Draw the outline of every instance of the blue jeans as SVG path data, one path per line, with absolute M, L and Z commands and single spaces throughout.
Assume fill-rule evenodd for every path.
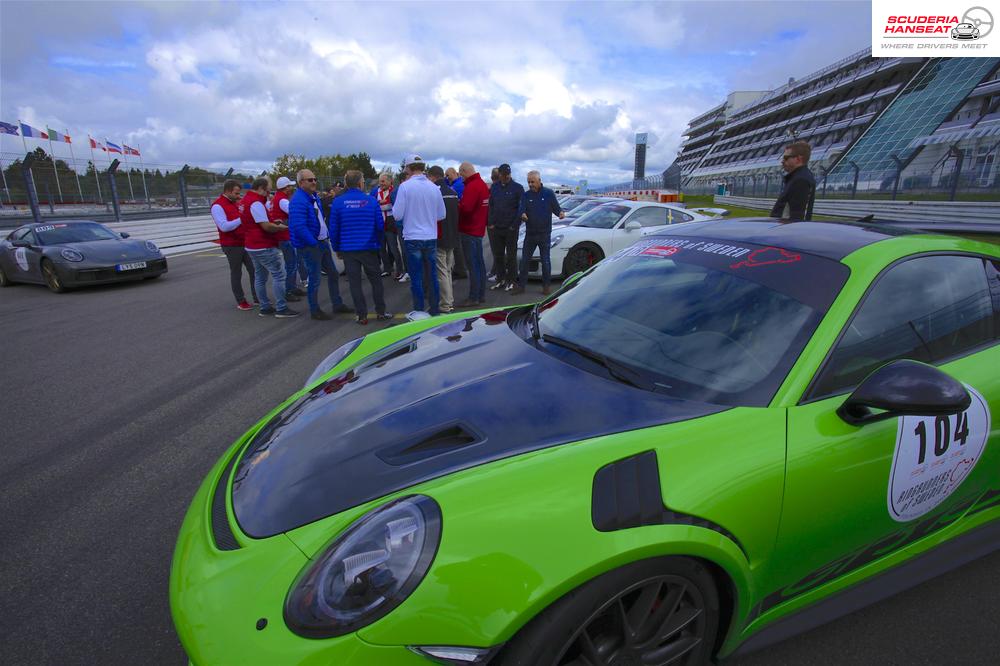
M 469 300 L 481 302 L 485 301 L 485 284 L 486 272 L 483 254 L 483 238 L 462 233 L 460 235 L 469 273 Z
M 296 250 L 290 241 L 279 241 L 279 248 L 283 255 L 286 272 L 285 283 L 286 291 L 290 291 L 298 287 L 297 270 L 299 262 Z
M 428 296 L 429 304 L 428 312 L 433 315 L 439 314 L 439 304 L 440 300 L 436 266 L 436 240 L 405 240 L 404 244 L 407 257 L 407 266 L 410 277 L 410 286 L 415 310 L 424 310 L 424 288 L 423 281 L 426 265 L 429 269 L 431 283 Z
M 254 266 L 254 283 L 256 293 L 260 301 L 262 310 L 271 308 L 267 288 L 267 281 L 269 274 L 273 283 L 275 292 L 275 310 L 284 310 L 286 306 L 285 293 L 285 267 L 281 251 L 277 247 L 261 250 L 247 251 Z
M 338 271 L 333 261 L 331 248 L 328 241 L 324 240 L 314 246 L 298 248 L 297 253 L 305 265 L 308 278 L 307 289 L 307 298 L 310 310 L 314 313 L 320 310 L 318 299 L 319 287 L 323 277 L 321 271 L 325 270 L 327 274 L 329 294 L 332 306 L 342 305 L 343 301 L 339 293 L 339 278 Z
M 536 247 L 539 248 L 543 287 L 548 287 L 551 279 L 551 234 L 527 234 L 524 239 L 520 266 L 519 285 L 523 288 L 526 284 L 529 271 L 529 263 Z

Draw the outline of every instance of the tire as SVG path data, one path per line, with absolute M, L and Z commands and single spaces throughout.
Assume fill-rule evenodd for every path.
M 585 271 L 595 264 L 604 259 L 604 253 L 599 247 L 591 243 L 581 243 L 570 250 L 564 260 L 563 265 L 562 274 L 564 279 L 578 272 Z
M 47 287 L 54 293 L 64 293 L 66 288 L 62 280 L 59 276 L 54 264 L 48 258 L 43 258 L 41 264 L 41 271 Z
M 7 275 L 2 266 L 0 266 L 0 288 L 4 288 L 12 286 L 14 284 Z
M 695 560 L 683 557 L 662 557 L 632 563 L 593 579 L 560 599 L 527 624 L 498 655 L 500 666 L 562 666 L 572 664 L 661 664 L 665 666 L 699 666 L 711 663 L 720 618 L 719 599 L 710 571 Z

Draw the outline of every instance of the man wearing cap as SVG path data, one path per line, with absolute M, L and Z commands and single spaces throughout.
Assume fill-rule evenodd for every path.
M 474 307 L 485 303 L 485 270 L 482 241 L 486 228 L 490 192 L 488 187 L 471 163 L 463 162 L 458 170 L 464 181 L 463 194 L 459 202 L 459 231 L 469 270 L 469 297 L 459 307 Z
M 495 243 L 493 250 L 496 258 L 495 267 L 497 278 L 496 284 L 490 288 L 495 290 L 512 289 L 517 281 L 516 252 L 520 219 L 518 211 L 524 191 L 524 187 L 512 179 L 510 165 L 505 163 L 498 167 L 498 181 L 491 189 L 488 214 L 488 226 L 493 229 L 491 244 Z
M 528 173 L 527 178 L 529 188 L 522 196 L 518 215 L 525 223 L 525 236 L 522 253 L 518 286 L 511 291 L 512 295 L 523 294 L 527 280 L 529 262 L 537 246 L 539 250 L 542 270 L 543 289 L 542 294 L 547 296 L 550 292 L 551 268 L 550 254 L 551 246 L 552 216 L 556 215 L 560 219 L 565 219 L 565 214 L 559 204 L 553 191 L 542 186 L 539 172 L 533 170 Z
M 442 168 L 438 166 L 432 166 L 428 171 L 428 178 L 439 186 L 445 204 L 446 212 L 446 218 L 439 223 L 439 229 L 436 254 L 437 276 L 441 293 L 440 308 L 443 313 L 450 313 L 454 307 L 453 284 L 454 253 L 458 243 L 458 196 L 448 183 Z
M 244 268 L 248 274 L 254 302 L 258 302 L 254 284 L 254 271 L 253 264 L 244 247 L 244 233 L 241 227 L 241 215 L 238 204 L 242 195 L 242 187 L 239 181 L 230 179 L 224 182 L 222 195 L 211 206 L 211 215 L 218 229 L 220 246 L 227 259 L 230 271 L 231 288 L 239 310 L 247 311 L 254 308 L 247 302 L 242 285 L 242 272 Z
M 411 154 L 405 158 L 405 169 L 409 176 L 399 187 L 392 211 L 394 218 L 403 224 L 403 235 L 413 300 L 415 310 L 420 311 L 424 310 L 424 292 L 423 283 L 424 269 L 428 270 L 431 283 L 428 296 L 428 312 L 432 315 L 438 315 L 440 298 L 436 269 L 436 257 L 438 222 L 446 218 L 446 210 L 440 189 L 424 175 L 425 163 L 419 155 Z
M 391 319 L 392 315 L 387 313 L 379 264 L 379 251 L 384 241 L 384 222 L 383 215 L 377 200 L 362 191 L 363 175 L 359 170 L 350 170 L 344 175 L 347 188 L 332 204 L 329 225 L 330 240 L 333 248 L 344 260 L 358 323 L 365 326 L 368 322 L 367 305 L 362 287 L 361 274 L 363 270 L 371 285 L 377 317 L 380 321 Z
M 298 258 L 294 247 L 291 242 L 289 231 L 287 227 L 290 196 L 294 189 L 295 183 L 284 175 L 277 179 L 275 195 L 268 205 L 268 214 L 271 221 L 284 226 L 283 230 L 275 233 L 285 262 L 286 274 L 285 288 L 287 301 L 297 301 L 306 293 L 297 287 L 297 277 Z
M 251 191 L 245 195 L 241 204 L 241 226 L 243 230 L 245 247 L 254 265 L 255 277 L 255 291 L 262 304 L 258 314 L 264 316 L 273 315 L 278 318 L 286 318 L 297 317 L 299 313 L 287 307 L 285 295 L 285 269 L 282 255 L 278 247 L 277 233 L 288 227 L 273 223 L 268 218 L 266 204 L 271 182 L 268 177 L 260 177 L 253 181 Z M 269 275 L 274 286 L 275 296 L 275 306 L 271 308 L 267 288 L 267 280 Z
M 303 169 L 297 173 L 298 187 L 292 196 L 289 207 L 289 228 L 292 242 L 307 270 L 308 280 L 306 293 L 312 319 L 327 320 L 332 317 L 319 307 L 318 298 L 319 287 L 322 281 L 322 271 L 326 271 L 330 300 L 334 312 L 352 312 L 351 308 L 344 303 L 339 293 L 338 271 L 333 261 L 328 238 L 328 231 L 320 207 L 320 201 L 316 194 L 317 186 L 316 178 L 311 170 Z

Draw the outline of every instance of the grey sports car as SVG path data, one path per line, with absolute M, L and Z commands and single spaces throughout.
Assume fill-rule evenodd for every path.
M 116 232 L 96 222 L 80 220 L 38 224 L 34 223 L 14 229 L 0 244 L 0 286 L 6 287 L 16 282 L 45 284 L 51 291 L 59 293 L 75 287 L 158 277 L 167 271 L 167 260 L 153 242 L 139 239 L 129 239 L 129 234 Z

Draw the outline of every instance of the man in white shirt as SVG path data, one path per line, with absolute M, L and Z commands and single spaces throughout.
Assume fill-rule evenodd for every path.
M 428 268 L 430 283 L 428 312 L 432 315 L 439 314 L 440 295 L 436 269 L 436 259 L 438 223 L 446 218 L 446 209 L 440 189 L 424 175 L 425 163 L 419 155 L 411 154 L 405 158 L 405 169 L 409 177 L 399 186 L 392 212 L 395 219 L 402 222 L 404 244 L 414 306 L 417 311 L 424 311 L 424 270 Z
M 243 268 L 248 273 L 254 303 L 258 302 L 254 284 L 254 271 L 252 262 L 244 247 L 244 234 L 241 228 L 241 216 L 238 204 L 242 195 L 242 187 L 239 181 L 231 179 L 224 182 L 222 195 L 211 206 L 211 215 L 218 229 L 220 246 L 228 261 L 232 293 L 240 310 L 250 310 L 254 307 L 246 300 L 241 278 Z

